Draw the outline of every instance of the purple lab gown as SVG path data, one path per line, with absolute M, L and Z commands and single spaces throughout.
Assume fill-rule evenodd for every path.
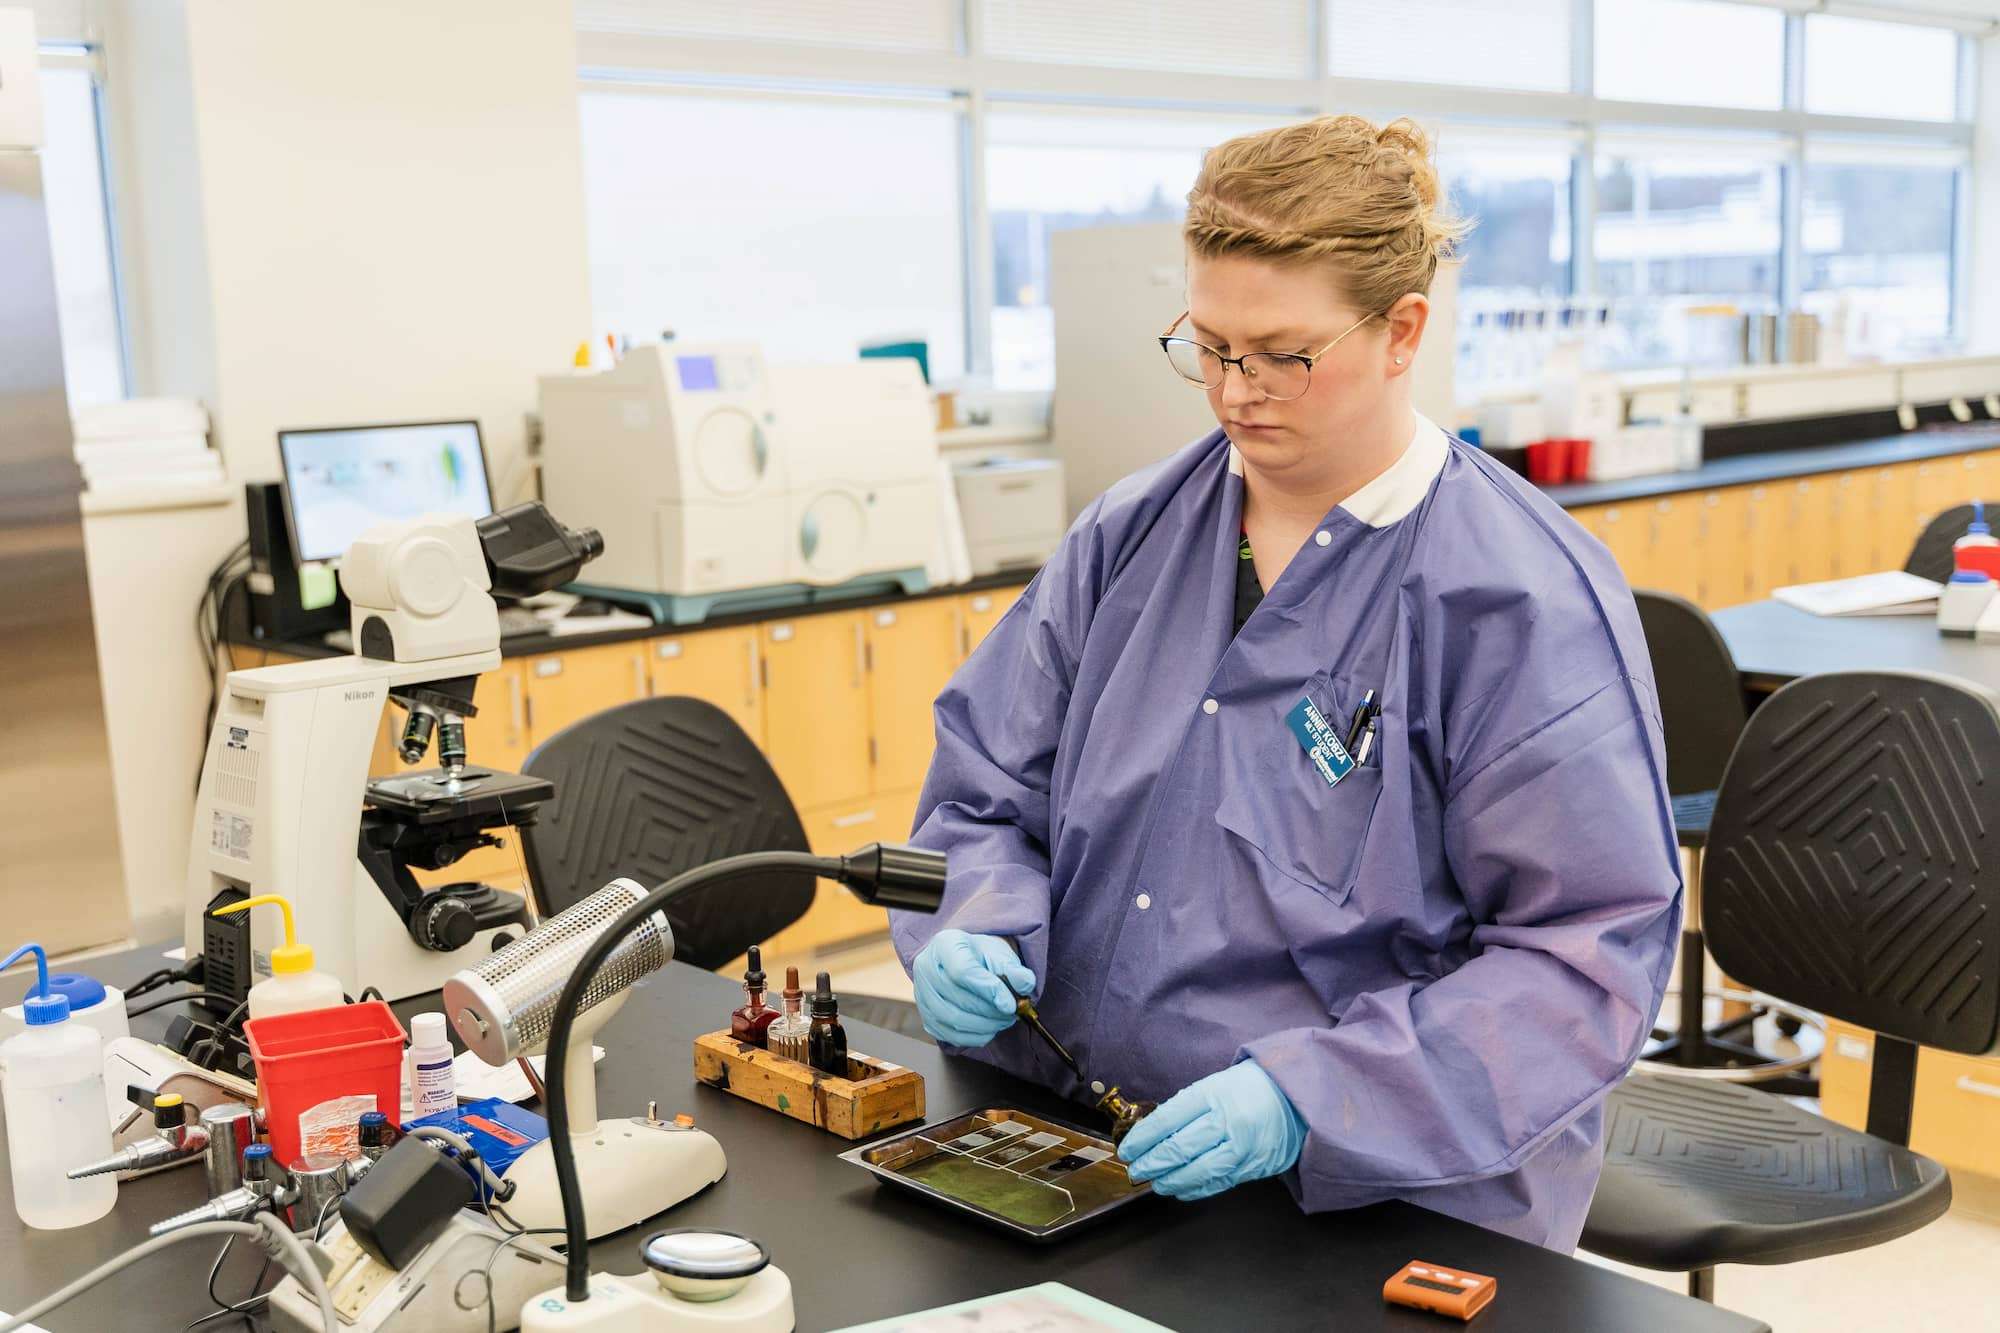
M 1243 486 L 1220 431 L 1114 486 L 1085 510 L 1043 571 L 936 700 L 936 747 L 912 841 L 950 854 L 948 890 L 936 916 L 893 914 L 893 938 L 905 964 L 946 927 L 1010 938 L 1038 977 L 1040 1014 L 1093 1078 L 1156 1101 L 1241 1059 L 1252 1059 L 1281 1086 L 1310 1131 L 1288 1183 L 1310 1212 L 1398 1197 L 1562 1251 L 1575 1246 L 1602 1163 L 1601 1098 L 1631 1067 L 1660 1003 L 1678 932 L 1680 876 L 1650 664 L 1629 590 L 1607 551 L 1537 491 L 1456 439 L 1421 505 L 1378 529 L 1337 507 L 1323 522 L 1331 542 L 1307 541 L 1232 642 L 1231 631 Z M 1374 756 L 1330 788 L 1287 726 L 1286 713 L 1308 696 L 1341 731 L 1369 687 L 1383 706 Z M 974 1055 L 1074 1097 L 1090 1095 L 1018 1024 Z

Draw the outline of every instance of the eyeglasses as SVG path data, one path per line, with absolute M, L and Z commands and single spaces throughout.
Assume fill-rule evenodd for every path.
M 1185 310 L 1158 339 L 1174 371 L 1189 383 L 1211 390 L 1222 387 L 1228 366 L 1234 365 L 1249 383 L 1271 401 L 1288 401 L 1302 396 L 1309 387 L 1311 371 L 1318 360 L 1373 316 L 1365 315 L 1331 341 L 1311 354 L 1255 352 L 1232 358 L 1192 339 L 1172 336 L 1189 315 Z

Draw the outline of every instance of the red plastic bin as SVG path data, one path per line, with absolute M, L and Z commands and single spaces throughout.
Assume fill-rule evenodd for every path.
M 365 1002 L 253 1019 L 243 1029 L 256 1066 L 261 1100 L 267 1108 L 267 1131 L 276 1161 L 288 1165 L 306 1152 L 340 1151 L 352 1155 L 359 1112 L 370 1109 L 382 1111 L 393 1125 L 400 1125 L 404 1030 L 386 1002 Z M 353 1099 L 372 1097 L 372 1107 Z

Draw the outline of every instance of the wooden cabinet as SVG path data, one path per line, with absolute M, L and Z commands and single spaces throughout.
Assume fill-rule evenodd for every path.
M 929 767 L 934 742 L 932 705 L 959 663 L 963 610 L 956 599 L 941 598 L 876 609 L 867 613 L 867 654 L 870 710 L 874 745 L 872 791 L 894 791 L 920 786 Z
M 1955 1169 L 2000 1177 L 2000 1058 L 1975 1058 L 1923 1047 L 1919 1050 L 1911 1125 L 1911 1148 Z M 1875 1037 L 1871 1031 L 1829 1019 L 1826 1052 L 1821 1061 L 1821 1110 L 1829 1118 L 1855 1129 L 1865 1129 Z
M 1633 588 L 1655 587 L 1654 568 L 1651 546 L 1651 527 L 1645 515 L 1643 504 L 1613 504 L 1597 508 L 1593 532 L 1608 549 Z
M 539 746 L 571 724 L 609 708 L 647 696 L 648 688 L 646 645 L 642 640 L 594 647 L 538 654 L 523 659 L 528 727 L 531 745 Z
M 1739 487 L 1707 492 L 1699 495 L 1695 563 L 1698 574 L 1697 604 L 1710 609 L 1753 600 L 1749 588 L 1750 517 L 1748 489 Z
M 763 697 L 760 681 L 759 631 L 755 626 L 696 632 L 648 641 L 647 671 L 650 694 L 655 697 L 688 696 L 714 704 L 729 715 L 760 748 L 765 744 Z
M 1007 588 L 965 595 L 960 598 L 963 618 L 962 643 L 962 656 L 968 656 L 983 640 L 990 631 L 1021 596 L 1025 588 Z
M 1643 585 L 1674 593 L 1693 601 L 1700 598 L 1698 551 L 1698 536 L 1702 507 L 1699 494 L 1687 493 L 1650 500 L 1644 511 L 1649 581 Z
M 803 821 L 812 850 L 819 855 L 841 855 L 873 841 L 903 841 L 910 833 L 918 796 L 916 789 L 878 794 L 868 799 L 804 814 Z M 767 957 L 775 959 L 886 932 L 888 925 L 887 911 L 863 904 L 843 887 L 821 881 L 812 907 L 797 923 L 776 934 L 766 946 Z
M 764 749 L 800 811 L 868 799 L 872 784 L 865 612 L 856 611 L 766 622 L 761 628 L 760 651 L 763 662 Z
M 1868 470 L 1864 473 L 1866 490 L 1866 516 L 1864 522 L 1868 547 L 1868 558 L 1861 572 L 1901 569 L 1921 528 L 1917 515 L 1915 464 L 1897 464 Z

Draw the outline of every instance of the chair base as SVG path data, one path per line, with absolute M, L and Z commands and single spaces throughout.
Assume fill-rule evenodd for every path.
M 1748 1041 L 1749 1030 L 1759 1018 L 1771 1012 L 1802 1026 L 1824 1027 L 1819 1018 L 1807 1012 L 1768 998 L 1735 991 L 1708 992 L 1705 987 L 1706 949 L 1696 894 L 1689 921 L 1681 933 L 1680 986 L 1667 994 L 1679 996 L 1679 1028 L 1652 1030 L 1654 1044 L 1640 1054 L 1651 1072 L 1754 1084 L 1775 1094 L 1818 1097 L 1820 1081 L 1806 1072 L 1817 1061 L 1815 1056 L 1777 1057 L 1758 1052 Z M 1753 1005 L 1748 1012 L 1709 1026 L 1703 1023 L 1703 1005 L 1711 994 Z M 1700 873 L 1700 856 L 1694 857 L 1695 877 Z

